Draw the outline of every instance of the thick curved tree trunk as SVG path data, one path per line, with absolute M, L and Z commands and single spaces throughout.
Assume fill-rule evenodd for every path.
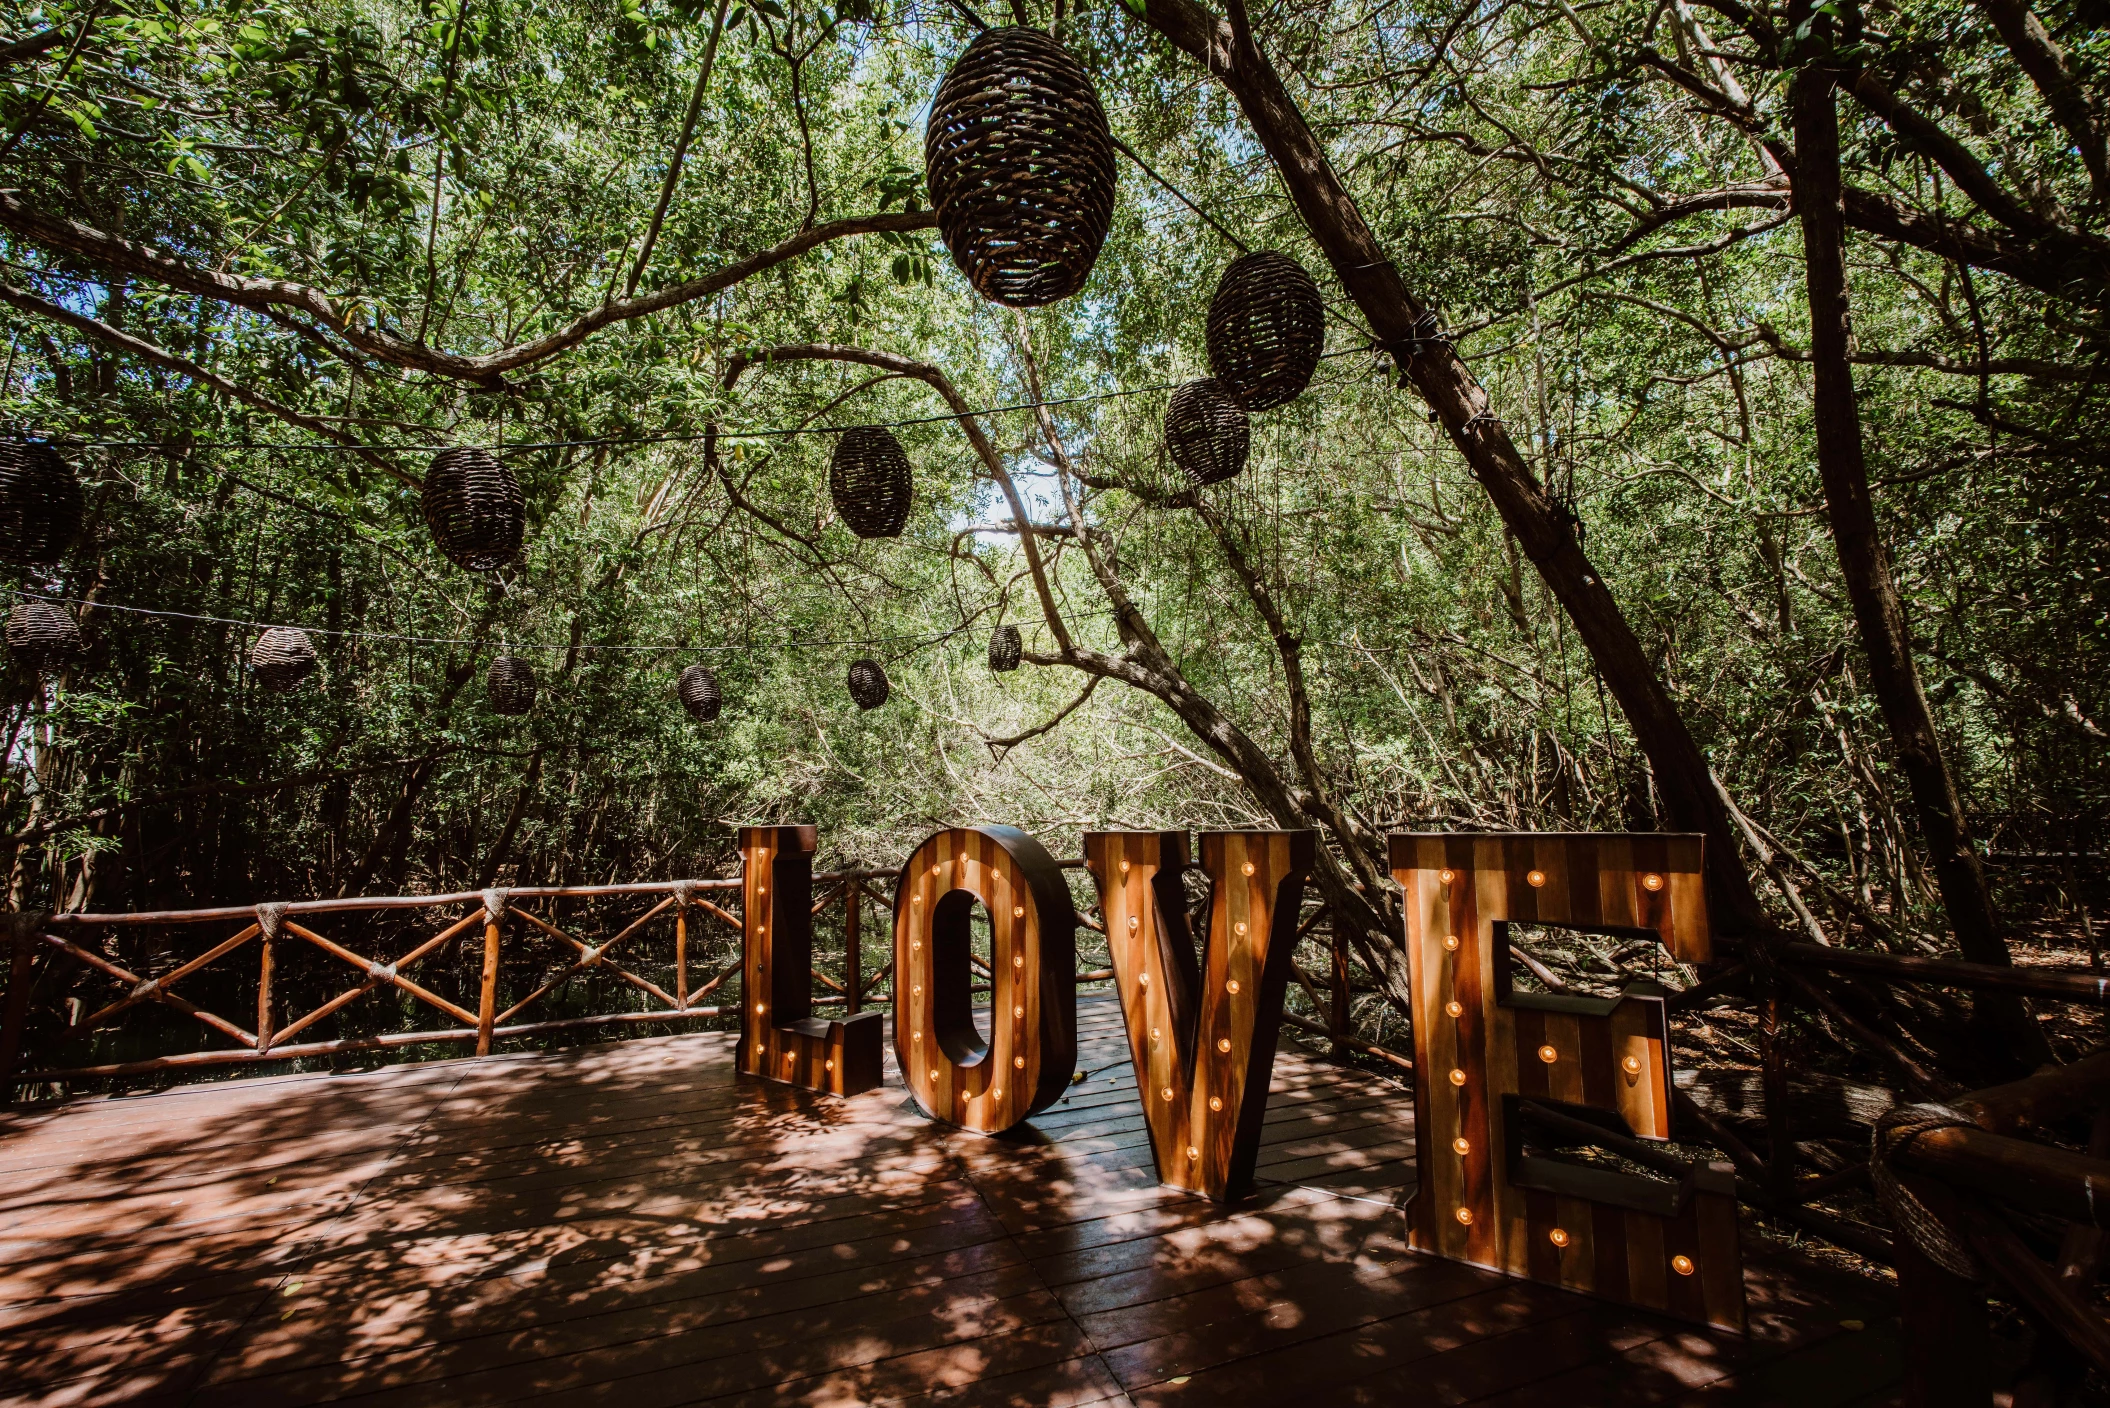
M 1993 906 L 1986 877 L 1912 657 L 1908 625 L 1876 519 L 1867 473 L 1848 351 L 1850 317 L 1843 246 L 1844 223 L 1834 88 L 1829 75 L 1813 67 L 1796 74 L 1791 95 L 1798 166 L 1794 188 L 1803 234 L 1810 313 L 1817 457 L 1843 578 L 1870 667 L 1870 681 L 1891 736 L 1896 765 L 1904 773 L 1951 926 L 1964 956 L 1974 962 L 2004 965 L 2011 961 Z M 2048 1047 L 2018 998 L 1981 998 L 2024 1063 L 2035 1065 L 2048 1058 Z
M 1364 317 L 1441 421 L 1520 545 L 1569 616 L 1651 765 L 1670 826 L 1706 836 L 1708 889 L 1719 926 L 1730 932 L 1766 926 L 1705 758 L 1607 586 L 1582 549 L 1574 520 L 1536 480 L 1470 369 L 1438 332 L 1432 312 L 1408 291 L 1280 78 L 1249 34 L 1240 0 L 1233 0 L 1233 23 L 1224 22 L 1191 0 L 1147 0 L 1146 21 L 1220 80 L 1239 103 L 1260 144 L 1272 158 L 1305 224 Z

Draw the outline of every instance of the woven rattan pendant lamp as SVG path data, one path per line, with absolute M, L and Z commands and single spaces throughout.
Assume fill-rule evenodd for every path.
M 54 602 L 23 598 L 10 609 L 5 626 L 5 639 L 11 654 L 30 670 L 41 672 L 54 662 L 78 652 L 81 647 L 79 629 L 72 615 Z
M 847 679 L 848 693 L 861 710 L 868 710 L 880 707 L 890 696 L 890 682 L 882 666 L 869 658 L 857 660 L 850 666 Z
M 862 539 L 899 537 L 907 519 L 913 492 L 913 473 L 904 451 L 890 430 L 876 426 L 859 426 L 844 432 L 838 439 L 831 458 L 829 481 L 832 502 L 846 525 Z
M 262 633 L 250 651 L 250 664 L 258 683 L 270 692 L 285 692 L 294 689 L 317 667 L 317 652 L 307 632 L 291 627 L 271 627 Z
M 84 495 L 74 470 L 49 443 L 16 441 L 0 443 L 0 559 L 22 567 L 56 563 L 81 530 Z
M 709 722 L 718 718 L 722 708 L 722 693 L 715 675 L 703 665 L 695 664 L 683 670 L 677 682 L 677 694 L 685 710 L 697 721 Z
M 991 671 L 1001 673 L 1015 670 L 1019 667 L 1022 651 L 1022 636 L 1017 626 L 1010 624 L 1000 624 L 993 632 L 988 645 L 988 664 Z
M 1243 255 L 1227 266 L 1208 310 L 1205 339 L 1214 380 L 1249 411 L 1261 411 L 1285 404 L 1301 393 L 1315 372 L 1324 345 L 1323 306 L 1317 286 L 1303 266 L 1291 257 L 1271 250 Z
M 424 515 L 440 550 L 457 565 L 468 571 L 488 572 L 510 563 L 521 547 L 525 531 L 524 496 L 514 475 L 492 453 L 477 447 L 455 447 L 439 452 L 430 464 L 421 499 Z
M 1185 383 L 1172 394 L 1164 420 L 1165 443 L 1176 466 L 1196 485 L 1209 485 L 1233 478 L 1244 468 L 1250 450 L 1250 428 L 1246 410 L 1212 378 Z
M 926 134 L 926 179 L 941 234 L 957 265 L 981 296 L 1010 307 L 1039 307 L 1069 296 L 1084 286 L 1110 228 L 1116 181 L 1115 149 L 1099 97 L 1082 67 L 1059 43 L 1041 31 L 1017 26 L 984 30 L 960 55 L 933 98 Z
M 493 659 L 486 676 L 487 699 L 494 712 L 507 716 L 525 715 L 532 710 L 539 688 L 535 673 L 527 660 L 507 654 L 501 654 Z

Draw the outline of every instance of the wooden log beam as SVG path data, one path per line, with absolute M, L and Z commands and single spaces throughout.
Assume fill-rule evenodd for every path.
M 2086 1225 L 2110 1228 L 2110 1162 L 2061 1148 L 1967 1126 L 1951 1126 L 1923 1132 L 1900 1144 L 1891 1157 L 1899 1165 L 1950 1184 L 1993 1196 L 2013 1205 Z
M 1962 961 L 1856 951 L 1792 941 L 1775 947 L 1776 958 L 1789 965 L 1874 977 L 1888 981 L 2005 992 L 2029 996 L 2110 1006 L 2110 975 L 2074 968 L 2015 968 Z

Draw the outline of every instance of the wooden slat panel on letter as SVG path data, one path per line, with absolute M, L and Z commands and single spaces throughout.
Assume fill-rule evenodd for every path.
M 735 1055 L 740 1072 L 839 1095 L 853 1095 L 883 1084 L 883 1017 L 875 1012 L 831 1020 L 812 1017 L 812 860 L 818 839 L 813 826 L 761 826 L 740 828 L 743 865 L 743 945 L 742 1032 Z
M 1095 832 L 1085 834 L 1086 862 L 1096 881 L 1157 1171 L 1163 1183 L 1222 1201 L 1236 1197 L 1251 1186 L 1271 1077 L 1284 994 L 1290 977 L 1298 913 L 1315 843 L 1311 831 L 1225 831 L 1201 833 L 1201 866 L 1211 883 L 1209 930 L 1199 961 L 1188 924 L 1181 874 L 1188 866 L 1187 836 L 1179 832 Z
M 1409 1239 L 1417 1249 L 1716 1325 L 1742 1329 L 1744 1302 L 1733 1176 L 1725 1164 L 1700 1165 L 1677 1184 L 1526 1153 L 1529 1101 L 1645 1139 L 1670 1136 L 1670 1050 L 1661 987 L 1636 983 L 1615 999 L 1512 991 L 1508 925 L 1535 922 L 1623 934 L 1652 933 L 1682 962 L 1704 962 L 1710 950 L 1701 879 L 1701 837 L 1689 835 L 1398 834 L 1391 837 L 1392 870 L 1404 893 L 1414 1021 L 1419 1187 L 1408 1209 Z

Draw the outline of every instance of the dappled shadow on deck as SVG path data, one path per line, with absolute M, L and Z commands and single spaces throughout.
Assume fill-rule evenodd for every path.
M 1395 1086 L 1287 1051 L 1278 1064 L 1257 1198 L 1228 1211 L 1157 1187 L 1114 1008 L 1101 1001 L 1081 1006 L 1083 1082 L 1020 1137 L 988 1140 L 929 1124 L 896 1086 L 840 1101 L 733 1076 L 730 1036 L 694 1035 L 535 1055 L 212 1085 L 0 1117 L 0 1391 L 6 1402 L 280 1404 L 346 1400 L 412 1403 L 807 1404 L 1623 1403 L 1716 1400 L 1823 1405 L 1882 1399 L 1898 1373 L 1890 1307 L 1860 1283 L 1761 1259 L 1752 1276 L 1753 1335 L 1747 1342 L 1408 1253 L 1393 1200 L 1410 1175 L 1411 1099 Z

